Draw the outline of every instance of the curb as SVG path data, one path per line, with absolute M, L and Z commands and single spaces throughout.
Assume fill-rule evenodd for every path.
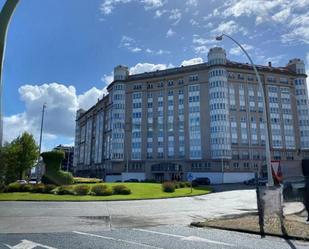
M 268 233 L 264 233 L 264 236 L 259 232 L 242 229 L 226 228 L 219 227 L 215 226 L 204 225 L 200 222 L 192 222 L 190 225 L 190 226 L 200 228 L 210 228 L 222 230 L 237 232 L 250 234 L 259 235 L 262 237 L 269 236 L 277 237 L 280 238 L 284 239 L 293 240 L 309 241 L 309 238 L 305 238 L 297 236 L 283 235 Z

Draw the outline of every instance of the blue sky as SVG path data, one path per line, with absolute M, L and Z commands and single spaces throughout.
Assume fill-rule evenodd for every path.
M 43 148 L 48 149 L 60 143 L 69 144 L 73 142 L 75 112 L 79 107 L 88 108 L 103 96 L 104 88 L 111 78 L 114 66 L 121 64 L 128 65 L 132 73 L 154 70 L 206 61 L 208 49 L 216 45 L 223 46 L 227 51 L 229 60 L 247 61 L 231 41 L 225 40 L 219 44 L 214 41 L 215 36 L 223 32 L 230 34 L 246 47 L 256 63 L 265 65 L 269 60 L 275 65 L 284 66 L 290 58 L 299 57 L 309 64 L 309 0 L 278 0 L 274 1 L 262 0 L 232 0 L 228 1 L 218 0 L 49 0 L 21 0 L 12 19 L 8 36 L 3 80 L 4 86 L 4 133 L 6 140 L 10 140 L 26 129 L 38 137 L 41 104 L 47 102 L 45 130 Z M 2 6 L 4 1 L 0 0 Z

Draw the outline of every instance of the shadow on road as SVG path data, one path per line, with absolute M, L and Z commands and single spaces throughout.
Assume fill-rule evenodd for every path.
M 212 189 L 213 187 L 214 192 L 221 192 L 237 190 L 242 190 L 255 189 L 255 186 L 247 185 L 241 183 L 237 183 L 235 184 L 219 184 L 211 185 Z

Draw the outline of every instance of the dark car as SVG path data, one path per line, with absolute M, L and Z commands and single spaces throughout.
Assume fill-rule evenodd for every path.
M 127 180 L 123 181 L 125 182 L 139 182 L 139 180 L 137 179 L 129 179 Z
M 200 178 L 196 178 L 192 181 L 192 185 L 196 185 L 194 186 L 201 185 L 210 185 L 210 179 L 206 177 L 202 177 Z
M 255 178 L 251 178 L 253 179 L 245 180 L 243 183 L 246 185 L 255 185 L 256 183 Z

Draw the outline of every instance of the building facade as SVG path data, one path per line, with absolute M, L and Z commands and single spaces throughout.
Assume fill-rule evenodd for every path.
M 253 177 L 255 171 L 261 176 L 265 175 L 265 130 L 268 129 L 270 141 L 272 159 L 280 162 L 285 175 L 298 175 L 301 171 L 301 159 L 309 157 L 309 104 L 304 61 L 297 59 L 290 60 L 285 67 L 261 66 L 257 66 L 263 84 L 266 101 L 266 110 L 268 117 L 268 125 L 263 118 L 263 96 L 252 67 L 246 64 L 229 61 L 224 50 L 218 46 L 209 50 L 207 63 L 133 75 L 129 74 L 128 68 L 124 66 L 117 66 L 114 71 L 114 81 L 107 87 L 108 93 L 88 110 L 78 110 L 76 120 L 74 168 L 77 175 L 95 175 L 109 181 L 136 178 L 140 180 L 147 179 L 155 179 L 159 181 L 170 179 L 186 180 L 189 172 L 195 177 L 209 177 L 213 183 L 230 182 L 237 182 Z
M 73 165 L 74 155 L 74 147 L 72 146 L 65 146 L 60 144 L 53 149 L 55 150 L 59 150 L 64 152 L 65 156 L 65 157 L 61 164 L 61 168 L 63 171 L 67 171 L 73 173 L 74 171 Z

